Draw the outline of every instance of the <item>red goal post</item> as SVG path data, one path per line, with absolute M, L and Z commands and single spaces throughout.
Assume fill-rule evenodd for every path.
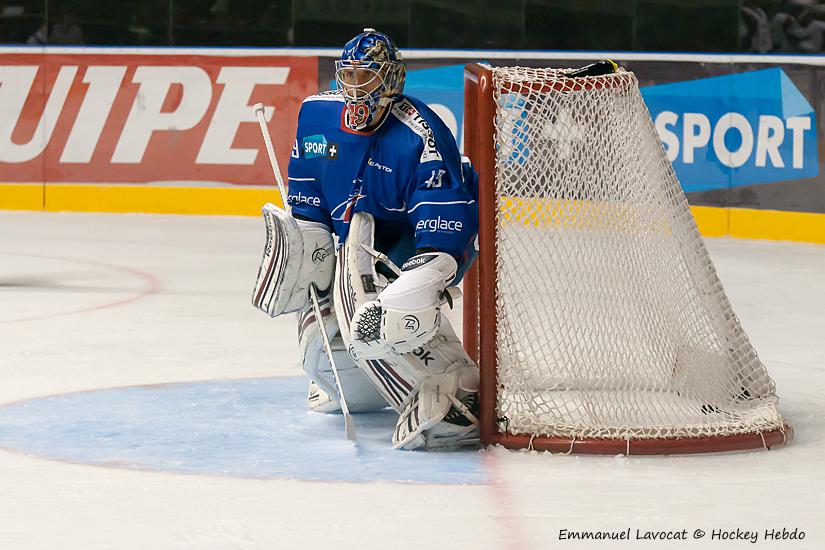
M 544 409 L 528 422 L 541 424 L 543 417 L 563 414 L 575 399 L 586 399 L 587 414 L 576 409 L 574 420 L 562 420 L 566 427 L 555 435 L 552 428 L 540 427 L 536 432 L 512 428 L 504 417 L 502 399 L 507 392 L 525 393 L 523 379 L 518 389 L 508 388 L 509 380 L 499 379 L 500 355 L 503 301 L 514 299 L 512 295 L 500 296 L 498 268 L 507 262 L 500 252 L 499 232 L 504 218 L 507 225 L 525 225 L 522 213 L 509 217 L 505 210 L 515 202 L 540 200 L 540 209 L 547 208 L 547 200 L 570 210 L 546 224 L 543 231 L 573 228 L 573 232 L 595 221 L 578 222 L 596 209 L 601 217 L 642 219 L 642 215 L 655 211 L 638 227 L 621 229 L 632 239 L 643 233 L 659 246 L 678 231 L 686 236 L 675 248 L 685 248 L 686 241 L 697 255 L 707 255 L 684 196 L 675 178 L 658 142 L 651 144 L 649 133 L 654 131 L 645 107 L 646 120 L 639 122 L 642 146 L 650 149 L 650 155 L 642 161 L 641 170 L 662 174 L 663 184 L 675 196 L 676 212 L 658 210 L 635 199 L 617 206 L 617 199 L 600 196 L 598 201 L 576 194 L 573 199 L 544 190 L 515 197 L 497 188 L 497 178 L 503 179 L 501 150 L 513 140 L 509 136 L 497 137 L 496 121 L 506 118 L 503 95 L 525 94 L 526 110 L 543 95 L 562 94 L 567 98 L 597 90 L 621 90 L 621 100 L 631 106 L 629 111 L 638 114 L 641 101 L 635 76 L 626 71 L 597 77 L 559 78 L 559 71 L 512 68 L 518 77 L 515 83 L 501 81 L 490 66 L 469 63 L 465 68 L 464 150 L 479 174 L 479 256 L 464 278 L 464 345 L 471 358 L 478 363 L 481 375 L 480 398 L 481 443 L 568 453 L 654 455 L 720 452 L 772 447 L 790 442 L 793 432 L 776 411 L 773 384 L 758 359 L 749 362 L 738 357 L 753 352 L 724 295 L 715 296 L 720 311 L 737 322 L 725 328 L 727 337 L 738 346 L 737 351 L 723 350 L 716 355 L 685 348 L 696 357 L 670 356 L 674 364 L 665 366 L 680 383 L 675 390 L 659 374 L 656 382 L 644 381 L 642 391 L 628 392 L 625 382 L 616 384 L 615 394 L 622 404 L 606 406 L 594 402 L 600 395 L 609 400 L 613 395 L 602 377 L 596 386 L 586 388 L 571 399 L 571 387 L 576 385 L 576 365 L 562 366 L 565 396 L 563 402 L 544 402 L 546 395 L 559 388 L 558 373 L 552 373 L 555 382 L 522 400 L 520 410 L 530 409 L 531 398 Z M 679 411 L 686 410 L 685 426 L 666 426 L 658 419 L 633 430 L 585 426 L 580 419 L 614 415 L 626 404 L 631 419 L 646 414 L 645 408 L 678 402 L 661 418 L 679 420 Z M 736 399 L 715 398 L 722 406 L 701 394 L 706 390 L 714 396 L 713 384 L 732 383 Z M 708 367 L 721 365 L 721 354 L 728 360 L 733 353 L 737 362 L 735 374 Z M 699 268 L 713 272 L 707 284 L 715 290 L 716 274 L 708 258 Z M 532 231 L 548 220 L 535 221 L 535 212 L 529 212 L 527 224 Z M 533 127 L 521 132 L 518 119 L 506 129 L 512 134 L 533 132 Z M 539 143 L 533 135 L 529 144 L 533 158 L 541 153 Z M 523 173 L 531 158 L 512 163 Z M 558 116 L 549 108 L 546 115 L 560 125 Z M 683 371 L 695 360 L 697 374 Z M 531 335 L 534 341 L 541 338 L 541 331 Z M 658 189 L 646 190 L 646 195 L 655 195 Z M 708 426 L 697 425 L 708 416 Z M 745 410 L 752 405 L 760 407 L 758 411 Z M 537 181 L 551 176 L 533 175 Z M 617 378 L 626 372 L 617 367 Z M 510 156 L 519 154 L 517 144 Z M 648 241 L 633 241 L 632 247 Z M 601 407 L 609 413 L 590 410 Z M 708 317 L 707 310 L 696 315 Z M 533 255 L 529 249 L 521 255 Z

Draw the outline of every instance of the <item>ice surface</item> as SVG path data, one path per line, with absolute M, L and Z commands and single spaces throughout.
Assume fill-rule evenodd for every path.
M 332 416 L 311 421 L 324 439 L 311 445 L 323 459 L 313 457 L 304 438 L 308 425 L 298 418 L 292 452 L 267 452 L 277 410 L 296 411 L 302 396 L 293 318 L 271 320 L 248 305 L 264 238 L 261 222 L 254 218 L 0 212 L 0 448 L 0 549 L 61 549 L 412 548 L 753 548 L 751 543 L 710 540 L 712 529 L 759 531 L 759 546 L 825 548 L 825 474 L 820 453 L 825 448 L 825 246 L 718 239 L 707 243 L 731 302 L 777 386 L 781 411 L 797 432 L 792 446 L 774 451 L 712 456 L 639 458 L 557 456 L 495 449 L 435 460 L 415 452 L 396 462 L 381 444 L 384 419 L 376 417 L 364 434 L 363 461 L 351 456 Z M 704 539 L 670 543 L 558 541 L 560 529 L 627 530 L 704 529 Z M 187 433 L 180 427 L 191 418 L 181 403 L 212 403 L 199 420 L 202 430 Z M 803 541 L 764 542 L 764 529 L 804 529 Z M 334 478 L 335 452 L 341 453 L 339 481 L 310 481 L 313 459 L 324 465 L 324 479 Z M 368 458 L 379 482 L 352 479 Z M 290 457 L 300 464 L 301 475 L 278 470 Z M 158 454 L 145 443 L 157 437 L 168 452 Z

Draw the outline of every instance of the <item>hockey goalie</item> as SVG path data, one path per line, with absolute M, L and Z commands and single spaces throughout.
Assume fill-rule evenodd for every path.
M 351 412 L 370 412 L 390 407 L 400 414 L 391 439 L 395 449 L 453 448 L 478 444 L 478 370 L 463 348 L 443 311 L 458 294 L 456 286 L 474 256 L 473 242 L 477 231 L 477 176 L 467 160 L 463 161 L 453 136 L 437 115 L 423 102 L 402 94 L 406 69 L 392 40 L 384 34 L 368 28 L 348 42 L 336 66 L 337 89 L 304 99 L 288 170 L 290 213 L 276 208 L 264 213 L 271 233 L 253 297 L 254 305 L 273 316 L 297 312 L 299 346 L 303 368 L 309 379 L 308 408 L 319 413 L 336 414 L 342 411 L 341 397 Z M 321 319 L 316 318 L 308 291 L 311 284 L 320 292 Z M 336 383 L 323 342 L 323 329 L 328 337 L 340 384 Z

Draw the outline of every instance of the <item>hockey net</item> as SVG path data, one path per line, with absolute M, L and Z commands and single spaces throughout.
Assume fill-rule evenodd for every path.
M 792 433 L 778 412 L 774 384 L 751 345 L 724 292 L 677 179 L 657 136 L 633 73 L 622 70 L 605 76 L 567 78 L 558 70 L 468 65 L 465 75 L 465 149 L 480 172 L 480 251 L 477 274 L 469 275 L 465 287 L 465 344 L 482 369 L 482 441 L 569 452 L 648 454 L 736 450 L 784 444 Z

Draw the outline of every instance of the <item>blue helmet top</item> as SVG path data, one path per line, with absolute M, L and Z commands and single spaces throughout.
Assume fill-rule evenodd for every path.
M 340 59 L 343 61 L 354 61 L 367 63 L 386 62 L 401 62 L 401 57 L 396 46 L 390 37 L 371 28 L 368 28 L 353 38 L 345 45 Z
M 360 130 L 368 127 L 374 122 L 378 109 L 389 104 L 393 98 L 402 92 L 405 78 L 405 67 L 397 48 L 390 37 L 371 28 L 367 28 L 348 42 L 345 46 L 340 59 L 336 63 L 336 82 L 344 97 L 347 107 L 346 124 L 354 129 Z

